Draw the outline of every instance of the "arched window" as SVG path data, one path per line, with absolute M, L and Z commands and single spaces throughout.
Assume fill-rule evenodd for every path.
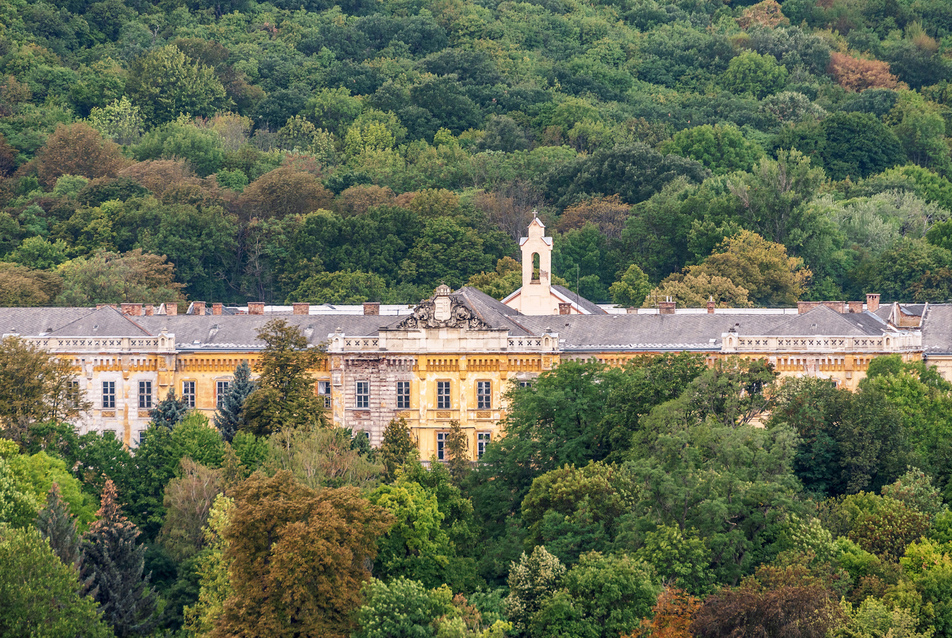
M 532 253 L 532 265 L 533 269 L 532 278 L 532 282 L 540 282 L 540 257 L 539 253 Z

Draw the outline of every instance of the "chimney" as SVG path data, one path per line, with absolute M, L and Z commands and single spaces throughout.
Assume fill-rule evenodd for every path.
M 880 294 L 866 294 L 866 304 L 868 312 L 875 312 L 879 309 L 880 303 Z
M 223 305 L 222 303 L 213 303 L 212 306 L 212 315 L 222 315 Z
M 676 311 L 676 301 L 671 301 L 671 297 L 667 297 L 667 301 L 659 302 L 659 314 L 664 315 L 674 315 Z
M 296 302 L 292 304 L 292 315 L 309 315 L 309 304 L 307 303 Z
M 264 302 L 248 302 L 247 306 L 249 315 L 264 315 Z
M 716 302 L 712 299 L 714 298 L 710 297 L 707 303 L 707 313 L 710 314 L 715 314 Z
M 380 313 L 380 302 L 363 302 L 363 314 L 366 316 L 378 316 Z
M 863 302 L 859 301 L 849 301 L 848 303 L 849 309 L 849 313 L 863 313 Z
M 820 302 L 812 301 L 798 301 L 797 304 L 798 314 L 803 314 L 812 310 L 818 306 Z
M 190 305 L 188 310 L 186 314 L 202 316 L 206 315 L 205 314 L 205 306 L 206 306 L 204 301 L 193 301 Z
M 570 315 L 572 308 L 572 303 L 561 302 L 558 304 L 559 308 L 559 315 Z
M 121 303 L 120 305 L 121 311 L 123 315 L 132 316 L 142 316 L 142 304 L 138 303 Z
M 178 307 L 176 302 L 168 302 L 164 304 L 165 310 L 167 316 L 177 316 L 178 312 Z
M 152 304 L 148 304 L 144 306 L 144 310 L 145 316 L 153 316 L 154 314 L 155 309 L 153 305 Z
M 626 308 L 626 313 L 629 314 L 638 314 L 638 310 L 640 310 L 636 307 L 630 307 Z
M 823 301 L 822 304 L 838 313 L 843 314 L 847 313 L 847 306 L 846 302 L 842 301 Z

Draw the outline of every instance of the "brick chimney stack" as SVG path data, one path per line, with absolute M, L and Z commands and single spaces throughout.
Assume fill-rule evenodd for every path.
M 879 309 L 880 303 L 880 294 L 876 293 L 875 294 L 871 293 L 866 295 L 866 304 L 868 312 L 875 312 Z
M 212 315 L 222 315 L 223 305 L 222 303 L 213 303 L 212 306 Z
M 626 313 L 629 314 L 638 314 L 639 309 L 637 308 L 639 307 L 627 307 L 626 309 Z
M 380 302 L 363 302 L 363 314 L 366 316 L 378 316 L 380 313 Z
M 859 301 L 849 301 L 848 303 L 849 309 L 849 313 L 863 313 L 863 302 Z
M 825 301 L 821 303 L 840 314 L 846 314 L 847 308 L 846 302 L 842 301 Z
M 565 302 L 559 302 L 559 315 L 571 315 L 572 304 Z
M 145 316 L 153 316 L 154 314 L 155 309 L 153 305 L 151 304 L 146 304 L 144 307 L 144 312 Z
M 812 301 L 798 301 L 797 304 L 798 314 L 803 314 L 815 308 L 820 305 L 820 302 Z
M 264 315 L 264 302 L 248 302 L 247 306 L 249 315 Z
M 716 302 L 712 299 L 714 298 L 710 297 L 707 303 L 707 313 L 710 314 L 715 314 Z
M 142 303 L 121 303 L 120 308 L 123 315 L 132 316 L 142 316 Z
M 190 307 L 187 314 L 191 314 L 200 316 L 204 316 L 206 309 L 206 305 L 204 301 L 193 301 L 190 305 Z
M 292 315 L 309 315 L 309 311 L 310 303 L 303 303 L 297 302 L 292 304 Z
M 669 296 L 665 302 L 659 302 L 659 314 L 664 315 L 674 315 L 676 312 L 676 302 L 672 301 Z
M 176 302 L 168 302 L 164 304 L 165 308 L 165 312 L 167 316 L 177 316 L 178 312 L 178 307 Z

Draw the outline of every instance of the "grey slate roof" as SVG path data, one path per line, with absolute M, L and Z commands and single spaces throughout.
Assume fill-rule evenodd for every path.
M 930 304 L 923 319 L 922 330 L 922 338 L 925 354 L 952 354 L 952 304 Z
M 818 335 L 841 336 L 858 336 L 881 335 L 883 331 L 889 329 L 884 321 L 872 313 L 867 312 L 859 313 L 839 313 L 829 307 L 821 305 L 801 314 L 795 315 L 783 322 L 770 328 L 762 334 L 770 336 L 805 336 Z
M 49 335 L 61 337 L 87 336 L 137 337 L 148 336 L 150 332 L 135 322 L 133 318 L 124 315 L 118 310 L 108 306 L 104 306 L 53 330 Z
M 264 346 L 264 342 L 258 339 L 257 334 L 271 320 L 279 318 L 300 328 L 312 345 L 323 344 L 338 328 L 345 334 L 356 336 L 375 336 L 379 329 L 395 318 L 388 316 L 337 315 L 198 315 L 156 316 L 135 318 L 151 333 L 157 335 L 163 330 L 175 335 L 176 344 L 179 349 L 202 348 L 220 348 L 257 349 Z
M 86 307 L 70 308 L 46 307 L 42 308 L 0 308 L 0 334 L 17 334 L 23 336 L 42 336 L 95 311 L 95 308 Z
M 513 336 L 527 336 L 531 333 L 520 323 L 523 318 L 520 312 L 502 303 L 491 296 L 475 288 L 466 286 L 453 294 L 466 304 L 484 321 L 495 329 L 508 329 Z
M 579 296 L 574 292 L 564 286 L 552 284 L 551 288 L 557 291 L 569 299 L 576 302 L 583 309 L 590 314 L 601 315 L 608 314 L 605 310 L 601 308 L 596 304 L 585 298 Z
M 702 350 L 721 349 L 721 336 L 733 327 L 743 334 L 764 334 L 770 325 L 777 321 L 777 315 L 678 314 L 671 315 L 651 314 L 633 314 L 603 315 L 525 316 L 518 319 L 535 334 L 542 334 L 548 329 L 559 334 L 563 349 L 570 351 L 615 350 L 642 350 L 646 351 L 665 350 Z

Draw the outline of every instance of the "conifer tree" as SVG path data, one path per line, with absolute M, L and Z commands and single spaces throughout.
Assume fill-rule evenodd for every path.
M 469 442 L 465 432 L 463 432 L 459 422 L 454 420 L 450 425 L 450 429 L 447 436 L 446 447 L 448 458 L 447 465 L 453 480 L 458 486 L 471 467 L 471 463 L 468 457 Z
M 102 493 L 101 506 L 97 514 L 98 520 L 92 524 L 83 537 L 83 578 L 91 578 L 92 585 L 97 589 L 95 599 L 99 602 L 104 620 L 110 623 L 119 638 L 150 633 L 156 622 L 157 597 L 153 588 L 149 586 L 150 575 L 143 575 L 146 546 L 135 542 L 140 533 L 137 527 L 124 516 L 117 501 L 116 488 L 111 480 L 107 480 Z
M 414 458 L 418 458 L 417 449 L 409 427 L 403 418 L 390 421 L 384 432 L 383 439 L 377 458 L 385 466 L 385 476 L 388 481 L 392 481 L 395 477 L 396 469 L 404 464 L 413 452 Z
M 245 400 L 255 388 L 255 384 L 251 380 L 251 371 L 247 362 L 242 362 L 235 370 L 233 379 L 225 396 L 214 418 L 214 423 L 225 441 L 231 442 L 238 429 L 244 422 L 244 406 Z
M 46 505 L 37 515 L 36 526 L 41 535 L 48 540 L 54 552 L 65 564 L 80 569 L 82 556 L 80 538 L 77 528 L 75 519 L 70 512 L 69 505 L 61 498 L 59 486 L 55 481 L 47 494 Z
M 172 429 L 177 424 L 184 419 L 187 414 L 189 409 L 184 397 L 180 399 L 176 398 L 174 388 L 170 388 L 166 398 L 157 404 L 155 408 L 150 412 L 151 424 L 162 426 Z

